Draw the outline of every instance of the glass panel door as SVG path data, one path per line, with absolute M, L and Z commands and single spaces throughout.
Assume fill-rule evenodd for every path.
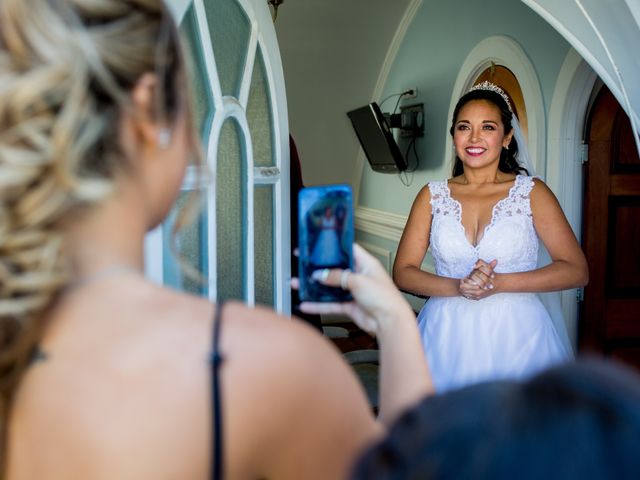
M 247 230 L 246 177 L 246 160 L 243 150 L 243 138 L 237 123 L 232 118 L 225 121 L 220 134 L 216 178 L 216 210 L 217 240 L 217 277 L 224 280 L 217 283 L 217 300 L 246 300 L 246 282 L 245 273 Z
M 213 299 L 237 299 L 251 305 L 257 303 L 269 305 L 284 313 L 290 313 L 289 168 L 288 132 L 283 75 L 275 33 L 267 3 L 261 0 L 168 0 L 169 5 L 176 14 L 193 63 L 190 76 L 194 93 L 194 112 L 206 154 L 206 163 L 212 175 L 202 176 L 192 167 L 183 185 L 183 192 L 175 208 L 179 209 L 186 201 L 190 191 L 200 190 L 203 206 L 197 221 L 188 227 L 174 242 L 171 231 L 176 212 L 172 214 L 165 224 L 148 236 L 146 254 L 148 275 L 168 284 Z M 199 283 L 186 277 L 173 256 L 174 249 L 178 251 L 192 268 L 199 271 L 205 282 Z

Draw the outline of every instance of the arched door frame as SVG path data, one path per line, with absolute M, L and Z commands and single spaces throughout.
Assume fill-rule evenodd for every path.
M 584 144 L 584 133 L 589 104 L 598 76 L 585 60 L 571 47 L 564 61 L 554 89 L 549 115 L 548 162 L 546 182 L 556 195 L 575 234 L 580 240 L 582 225 L 583 181 L 582 165 L 587 153 Z M 578 305 L 578 292 L 574 289 L 561 292 L 561 305 L 570 338 L 575 348 L 577 339 Z

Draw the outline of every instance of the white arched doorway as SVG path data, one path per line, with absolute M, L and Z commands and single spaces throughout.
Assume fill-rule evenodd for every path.
M 561 68 L 553 94 L 549 116 L 549 126 L 547 183 L 556 195 L 575 234 L 580 240 L 582 224 L 583 181 L 582 163 L 586 156 L 586 151 L 583 143 L 585 126 L 589 103 L 594 87 L 598 78 L 593 70 L 575 50 L 570 49 Z M 571 340 L 575 348 L 577 336 L 578 304 L 580 292 L 574 289 L 561 292 L 561 306 Z

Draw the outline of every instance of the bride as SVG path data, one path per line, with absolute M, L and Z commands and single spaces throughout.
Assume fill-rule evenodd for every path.
M 394 280 L 400 289 L 430 298 L 419 313 L 419 322 L 424 346 L 436 389 L 442 391 L 489 379 L 524 377 L 553 364 L 567 360 L 570 356 L 536 292 L 556 291 L 586 285 L 588 278 L 587 262 L 554 194 L 540 179 L 528 176 L 529 172 L 518 161 L 517 121 L 504 90 L 493 84 L 484 81 L 462 96 L 455 107 L 451 129 L 456 156 L 452 179 L 427 184 L 416 197 L 399 245 L 393 269 Z M 541 268 L 537 266 L 539 238 L 549 253 L 552 263 Z M 429 247 L 435 260 L 436 274 L 423 271 L 420 267 Z

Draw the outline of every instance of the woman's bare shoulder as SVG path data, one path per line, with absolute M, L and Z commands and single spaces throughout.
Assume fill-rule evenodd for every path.
M 317 364 L 326 363 L 325 368 L 340 369 L 343 365 L 335 347 L 309 325 L 294 317 L 286 317 L 266 307 L 261 306 L 249 307 L 237 301 L 229 301 L 218 307 L 206 299 L 170 291 L 165 293 L 165 298 L 157 302 L 154 307 L 159 313 L 159 321 L 164 324 L 164 328 L 173 331 L 172 342 L 175 347 L 176 339 L 183 339 L 185 344 L 198 345 L 200 350 L 210 348 L 213 334 L 214 322 L 219 322 L 221 349 L 229 361 L 226 367 L 231 371 L 250 370 L 258 368 L 264 373 L 271 371 L 281 373 L 287 371 L 289 375 L 295 375 L 294 371 L 303 372 Z
M 269 365 L 262 365 L 265 369 L 281 358 L 306 352 L 334 353 L 325 339 L 301 320 L 285 317 L 266 307 L 249 307 L 237 301 L 227 301 L 219 309 L 208 299 L 157 285 L 148 285 L 146 289 L 140 289 L 131 308 L 132 318 L 146 325 L 138 331 L 145 339 L 145 344 L 150 344 L 150 338 L 156 338 L 158 342 L 155 351 L 161 359 L 163 355 L 172 363 L 193 361 L 192 357 L 210 349 L 212 338 L 214 322 L 221 322 L 220 336 L 223 347 L 229 351 L 228 355 L 252 363 L 269 360 Z M 187 350 L 184 355 L 177 357 L 167 353 L 176 350 Z M 215 318 L 218 313 L 222 318 Z
M 551 190 L 545 182 L 539 177 L 530 177 L 533 184 L 532 192 L 539 192 L 552 193 Z
M 426 209 L 430 209 L 430 204 L 432 195 L 431 194 L 431 190 L 430 183 L 427 183 L 419 190 L 413 202 L 412 210 Z
M 253 352 L 252 357 L 255 361 L 268 358 L 271 363 L 280 362 L 290 363 L 292 358 L 303 357 L 299 363 L 304 363 L 314 360 L 315 355 L 337 357 L 336 350 L 330 343 L 315 330 L 303 321 L 294 317 L 285 317 L 268 308 L 260 306 L 251 307 L 235 302 L 225 304 L 221 314 L 223 325 L 223 330 L 227 333 L 229 341 L 241 348 Z
M 549 207 L 553 208 L 558 206 L 558 202 L 556 196 L 546 183 L 541 179 L 537 177 L 532 177 L 533 186 L 531 190 L 530 196 L 532 208 L 536 209 L 536 207 Z
M 334 345 L 303 321 L 294 317 L 288 318 L 262 307 L 249 308 L 237 303 L 229 303 L 223 310 L 222 317 L 223 355 L 228 358 L 228 373 L 240 379 L 241 390 L 249 390 L 266 398 L 278 396 L 280 402 L 290 408 L 311 407 L 331 397 L 344 399 L 344 409 L 351 410 L 355 406 L 363 413 L 367 412 L 366 400 L 355 376 Z M 255 381 L 257 377 L 270 380 L 264 384 Z
M 261 459 L 274 477 L 289 478 L 283 473 L 298 463 L 295 459 L 305 457 L 311 450 L 323 457 L 309 463 L 302 462 L 297 468 L 310 468 L 316 472 L 304 470 L 304 478 L 335 478 L 350 464 L 354 455 L 379 434 L 379 427 L 373 420 L 365 395 L 354 374 L 333 345 L 300 319 L 283 317 L 264 307 L 249 308 L 237 303 L 225 304 L 222 315 L 222 350 L 224 375 L 228 378 L 225 402 L 236 407 L 227 412 L 229 425 L 238 425 L 240 429 L 251 426 L 253 435 L 242 442 L 240 457 Z M 269 408 L 255 408 L 256 399 Z M 335 438 L 330 445 L 321 439 L 331 437 Z M 331 474 L 322 477 L 320 467 Z
M 290 438 L 297 430 L 281 427 L 292 422 L 307 426 L 309 433 L 344 425 L 358 425 L 352 436 L 343 435 L 348 441 L 339 451 L 349 452 L 364 445 L 377 431 L 368 411 L 366 399 L 354 376 L 333 346 L 300 320 L 284 317 L 264 307 L 251 308 L 236 302 L 224 303 L 220 318 L 216 318 L 216 306 L 205 299 L 153 285 L 134 289 L 122 288 L 118 306 L 112 292 L 90 302 L 95 316 L 86 311 L 75 313 L 79 321 L 68 323 L 51 343 L 50 360 L 32 370 L 19 392 L 20 406 L 14 413 L 16 436 L 29 441 L 35 439 L 56 457 L 63 457 L 77 446 L 74 439 L 82 439 L 82 448 L 98 452 L 105 459 L 114 458 L 113 445 L 129 449 L 139 458 L 146 458 L 148 452 L 174 452 L 168 457 L 176 461 L 158 462 L 159 471 L 168 468 L 191 473 L 186 477 L 193 478 L 208 465 L 211 401 L 210 397 L 212 334 L 216 322 L 220 322 L 220 352 L 223 358 L 220 370 L 224 419 L 228 434 L 229 469 L 234 471 L 255 464 L 257 457 L 277 458 L 279 446 L 317 451 L 321 447 L 314 442 L 327 435 L 298 434 Z M 107 463 L 103 466 L 117 472 L 127 472 L 128 465 Z M 47 394 L 54 391 L 74 391 L 73 397 Z M 39 419 L 44 416 L 50 420 L 46 430 Z M 156 431 L 172 432 L 170 436 L 149 434 Z M 98 462 L 90 468 L 103 469 L 102 463 Z

